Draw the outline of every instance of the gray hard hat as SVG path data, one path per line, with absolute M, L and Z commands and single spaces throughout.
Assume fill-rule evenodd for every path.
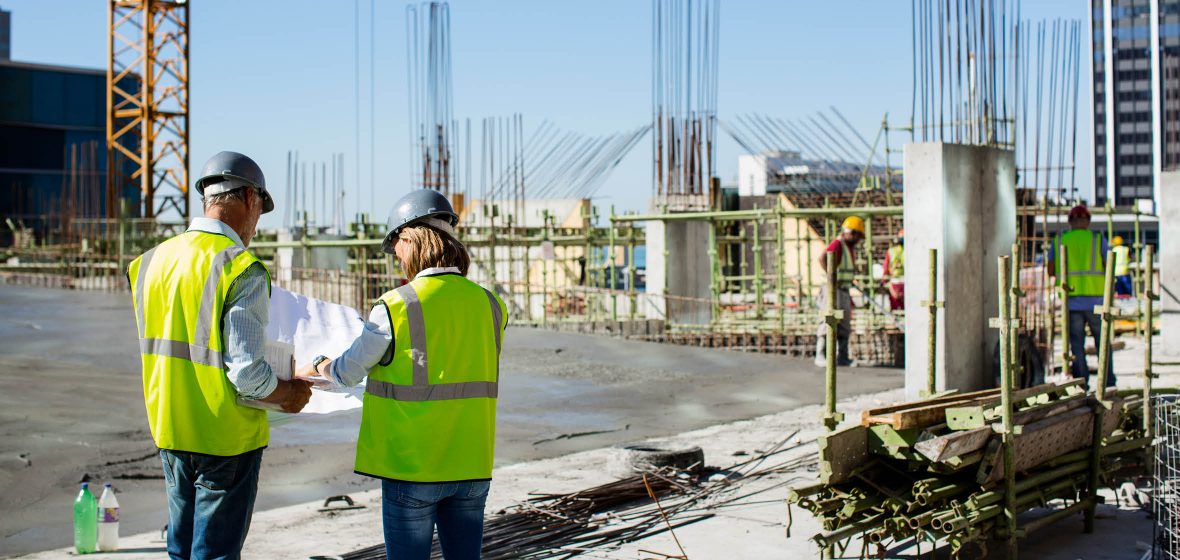
M 203 199 L 208 195 L 220 194 L 248 187 L 255 187 L 263 202 L 263 214 L 274 211 L 274 202 L 266 188 L 264 175 L 261 169 L 251 158 L 237 152 L 221 151 L 207 160 L 202 169 L 201 175 L 194 186 Z
M 454 237 L 453 227 L 458 224 L 459 218 L 446 196 L 435 190 L 423 188 L 415 190 L 404 196 L 395 203 L 388 220 L 389 231 L 382 243 L 383 252 L 391 254 L 398 235 L 403 228 L 413 225 L 427 225 Z

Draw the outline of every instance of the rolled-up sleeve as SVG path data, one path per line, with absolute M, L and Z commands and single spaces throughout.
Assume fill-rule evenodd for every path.
M 254 264 L 234 281 L 224 307 L 223 322 L 224 344 L 224 357 L 228 379 L 235 387 L 240 396 L 251 399 L 259 399 L 270 395 L 277 388 L 278 380 L 265 359 L 266 337 L 269 309 L 268 276 L 261 264 Z
M 369 370 L 379 364 L 391 351 L 393 336 L 388 313 L 384 304 L 378 304 L 373 307 L 360 335 L 355 339 L 349 348 L 333 361 L 331 375 L 334 381 L 345 386 L 355 386 L 368 374 Z

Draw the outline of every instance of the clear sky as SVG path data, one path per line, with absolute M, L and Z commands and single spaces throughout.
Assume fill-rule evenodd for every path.
M 376 214 L 383 219 L 394 199 L 408 191 L 405 67 L 405 1 L 375 0 L 376 112 L 369 113 L 369 0 L 191 0 L 190 170 L 195 176 L 206 157 L 224 148 L 245 152 L 262 164 L 273 192 L 283 193 L 287 150 L 299 150 L 306 161 L 328 161 L 332 152 L 345 152 L 349 185 L 356 184 L 354 1 L 359 1 L 361 14 L 361 165 L 358 189 L 350 186 L 345 208 L 351 215 L 359 198 L 368 207 L 371 179 L 375 186 Z M 528 130 L 547 119 L 562 128 L 590 134 L 609 134 L 650 122 L 651 4 L 646 0 L 452 0 L 451 5 L 455 116 L 464 119 L 522 113 Z M 911 3 L 903 0 L 721 0 L 719 118 L 754 112 L 796 118 L 835 106 L 866 136 L 873 137 L 886 111 L 894 123 L 908 121 L 911 102 Z M 0 0 L 0 7 L 12 12 L 14 60 L 103 68 L 107 57 L 105 0 Z M 650 140 L 642 141 L 599 191 L 600 203 L 626 209 L 646 209 L 651 190 Z M 1082 67 L 1078 131 L 1079 189 L 1089 193 L 1092 174 L 1089 69 Z M 1086 0 L 1024 0 L 1025 18 L 1086 18 Z M 735 182 L 739 147 L 722 133 L 718 170 L 724 184 Z M 375 177 L 370 177 L 369 124 L 375 127 Z M 280 197 L 278 210 L 262 225 L 277 225 L 284 203 Z

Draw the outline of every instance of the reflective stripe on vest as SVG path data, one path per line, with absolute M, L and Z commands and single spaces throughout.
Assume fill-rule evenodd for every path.
M 410 345 L 413 386 L 399 385 L 374 379 L 370 376 L 366 385 L 366 392 L 379 397 L 401 401 L 431 401 L 473 398 L 496 398 L 498 394 L 498 381 L 476 381 L 453 383 L 429 384 L 425 325 L 420 298 L 411 284 L 406 284 L 396 289 L 404 301 L 410 335 Z M 501 335 L 500 328 L 503 318 L 501 307 L 493 294 L 485 289 L 490 303 L 497 352 L 501 351 Z
M 269 434 L 265 411 L 239 405 L 237 391 L 226 375 L 222 318 L 225 302 L 236 279 L 260 261 L 225 235 L 196 231 L 189 231 L 165 241 L 133 261 L 128 271 L 132 286 L 143 375 L 145 406 L 153 439 L 159 448 L 220 456 L 232 456 L 258 449 L 268 444 Z

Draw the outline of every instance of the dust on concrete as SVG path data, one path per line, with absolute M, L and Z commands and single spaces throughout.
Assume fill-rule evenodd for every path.
M 0 353 L 8 366 L 0 376 L 0 556 L 54 548 L 71 543 L 71 502 L 81 479 L 115 483 L 123 511 L 120 529 L 126 534 L 160 530 L 167 518 L 162 478 L 144 414 L 134 320 L 128 295 L 0 286 Z M 656 344 L 513 327 L 507 333 L 502 363 L 497 442 L 497 467 L 703 428 L 823 402 L 823 373 L 805 359 Z M 260 511 L 312 501 L 329 495 L 377 488 L 371 480 L 351 473 L 359 410 L 323 416 L 299 417 L 272 428 L 271 445 L 264 454 L 257 507 Z M 841 397 L 901 387 L 902 371 L 861 367 L 841 375 Z

